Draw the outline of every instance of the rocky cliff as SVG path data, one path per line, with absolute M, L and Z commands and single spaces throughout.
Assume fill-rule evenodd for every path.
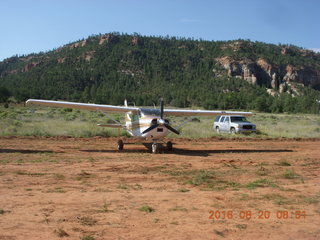
M 299 94 L 299 87 L 309 86 L 317 90 L 320 90 L 320 70 L 305 66 L 301 66 L 297 67 L 290 64 L 283 66 L 279 66 L 268 62 L 264 59 L 260 58 L 254 61 L 247 58 L 240 60 L 235 60 L 230 57 L 227 56 L 214 59 L 226 70 L 226 74 L 230 77 L 234 77 L 242 79 L 252 84 L 256 84 L 265 86 L 269 94 L 273 95 L 284 92 L 289 92 L 293 94 Z

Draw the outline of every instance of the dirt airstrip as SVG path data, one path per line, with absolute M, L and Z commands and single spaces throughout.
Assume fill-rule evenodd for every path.
M 302 140 L 269 139 L 264 140 L 246 139 L 202 139 L 196 140 L 174 139 L 174 152 L 153 155 L 143 146 L 139 144 L 126 145 L 123 152 L 116 151 L 116 138 L 84 138 L 2 137 L 0 140 L 0 239 L 81 239 L 85 240 L 100 239 L 320 239 L 320 140 L 314 139 Z

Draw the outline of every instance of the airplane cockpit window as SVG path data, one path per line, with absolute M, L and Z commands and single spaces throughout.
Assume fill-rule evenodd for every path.
M 134 114 L 130 114 L 129 116 L 132 122 L 133 121 L 138 121 L 139 119 L 139 115 Z
M 160 116 L 160 110 L 158 109 L 147 109 L 141 108 L 140 111 L 142 115 L 146 115 L 151 116 L 149 115 L 154 116 Z

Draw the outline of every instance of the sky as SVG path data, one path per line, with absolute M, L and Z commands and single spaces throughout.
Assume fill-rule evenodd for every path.
M 14 55 L 21 55 L 48 51 L 74 41 L 101 33 L 117 32 L 131 34 L 136 33 L 147 36 L 173 36 L 200 39 L 213 41 L 222 40 L 248 39 L 255 41 L 278 44 L 291 44 L 308 49 L 320 51 L 320 0 L 270 0 L 266 1 L 260 0 L 0 0 L 0 61 Z

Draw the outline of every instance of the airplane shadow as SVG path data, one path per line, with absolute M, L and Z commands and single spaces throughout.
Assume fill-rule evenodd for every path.
M 16 149 L 0 149 L 0 153 L 18 153 L 27 154 L 42 153 L 53 153 L 53 151 L 47 150 L 32 150 Z
M 173 151 L 168 151 L 165 149 L 160 153 L 177 155 L 196 156 L 208 157 L 210 154 L 233 153 L 274 153 L 289 152 L 293 152 L 293 150 L 281 149 L 234 149 L 202 150 L 193 150 L 177 148 L 174 148 Z M 102 153 L 151 153 L 151 149 L 140 149 L 125 149 L 120 152 L 115 149 L 105 149 L 91 150 L 93 149 L 79 150 L 83 152 Z M 54 151 L 48 150 L 38 150 L 16 149 L 0 149 L 0 153 L 17 153 L 26 154 L 49 153 L 54 153 Z
M 293 152 L 293 150 L 281 149 L 262 149 L 264 150 L 256 149 L 242 149 L 212 150 L 192 150 L 175 148 L 171 151 L 164 150 L 163 153 L 168 154 L 178 155 L 195 156 L 200 156 L 207 157 L 211 154 L 228 153 L 232 154 L 233 153 L 274 153 L 289 152 Z M 146 149 L 125 149 L 120 152 L 127 153 L 144 153 L 151 152 L 150 150 Z M 81 150 L 79 151 L 88 152 L 92 152 L 111 153 L 119 153 L 119 151 L 117 150 Z
M 148 149 L 125 149 L 121 151 L 115 149 L 113 150 L 104 150 L 106 149 L 100 150 L 91 150 L 87 149 L 89 150 L 80 150 L 78 151 L 93 153 L 146 153 L 151 151 L 148 151 Z
M 225 149 L 219 150 L 198 150 L 178 149 L 174 149 L 173 154 L 181 155 L 196 156 L 201 156 L 206 157 L 212 154 L 231 153 L 229 154 L 236 153 L 274 153 L 289 152 L 293 152 L 292 150 L 282 149 L 262 149 L 264 150 L 258 149 L 229 149 L 223 150 Z

